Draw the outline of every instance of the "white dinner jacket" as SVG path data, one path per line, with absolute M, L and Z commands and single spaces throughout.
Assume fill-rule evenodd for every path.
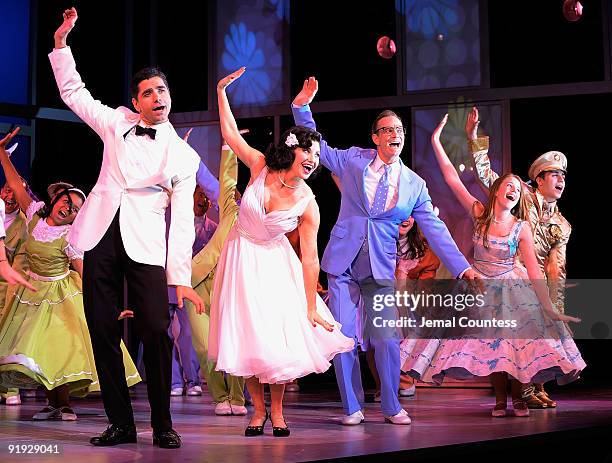
M 111 223 L 119 207 L 121 235 L 126 252 L 132 260 L 146 264 L 166 266 L 168 285 L 191 286 L 191 269 L 192 247 L 195 236 L 194 230 L 193 193 L 196 185 L 195 176 L 200 159 L 197 153 L 171 129 L 160 171 L 149 178 L 128 184 L 124 176 L 127 169 L 124 134 L 139 122 L 141 116 L 125 107 L 111 108 L 94 99 L 81 80 L 70 47 L 52 50 L 49 56 L 62 101 L 98 134 L 104 143 L 103 160 L 98 180 L 73 223 L 68 238 L 71 244 L 84 251 L 90 250 L 99 242 Z M 166 261 L 166 236 L 165 209 L 171 203 L 171 220 Z

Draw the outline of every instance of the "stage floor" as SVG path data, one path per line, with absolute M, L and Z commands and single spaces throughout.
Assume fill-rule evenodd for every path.
M 444 389 L 418 388 L 416 397 L 401 400 L 414 422 L 409 426 L 397 426 L 384 423 L 378 404 L 366 404 L 366 421 L 362 426 L 345 427 L 340 424 L 341 409 L 337 392 L 330 387 L 319 393 L 287 393 L 286 398 L 286 418 L 292 433 L 290 438 L 275 438 L 271 436 L 271 425 L 267 424 L 265 437 L 245 438 L 243 432 L 249 417 L 216 417 L 207 392 L 201 397 L 172 397 L 172 409 L 175 428 L 182 436 L 183 446 L 180 450 L 165 450 L 152 446 L 145 386 L 138 386 L 134 392 L 133 400 L 139 434 L 139 443 L 107 448 L 95 448 L 88 443 L 89 438 L 105 430 L 106 422 L 100 398 L 76 400 L 72 403 L 80 419 L 76 422 L 36 422 L 31 419 L 33 413 L 44 406 L 44 399 L 24 399 L 21 406 L 0 406 L 0 461 L 50 461 L 99 463 L 104 462 L 156 461 L 160 463 L 173 461 L 196 462 L 284 462 L 350 458 L 392 452 L 381 459 L 388 461 L 404 459 L 410 451 L 477 442 L 559 433 L 612 426 L 612 390 L 562 389 L 553 395 L 560 402 L 557 409 L 532 411 L 530 418 L 492 418 L 489 413 L 494 401 L 490 390 L 474 389 Z M 44 444 L 59 444 L 60 455 L 10 455 L 8 449 L 9 444 Z

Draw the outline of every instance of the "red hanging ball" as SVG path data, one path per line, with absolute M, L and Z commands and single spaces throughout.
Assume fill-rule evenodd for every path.
M 387 36 L 383 36 L 378 39 L 377 46 L 377 52 L 382 58 L 389 59 L 393 57 L 397 51 L 395 43 L 392 39 Z
M 563 4 L 563 13 L 565 18 L 569 21 L 573 22 L 577 21 L 581 18 L 583 11 L 583 6 L 579 1 L 575 0 L 565 0 Z

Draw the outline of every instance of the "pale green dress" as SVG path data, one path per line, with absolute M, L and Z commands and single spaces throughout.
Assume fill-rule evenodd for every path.
M 14 293 L 6 296 L 13 299 L 5 307 L 4 322 L 0 328 L 0 392 L 12 387 L 23 389 L 34 388 L 40 384 L 49 390 L 68 383 L 71 395 L 83 396 L 92 391 L 100 390 L 94 360 L 91 342 L 84 311 L 80 277 L 76 272 L 68 270 L 70 260 L 83 258 L 82 253 L 68 244 L 67 237 L 70 226 L 51 226 L 35 213 L 45 205 L 41 202 L 33 202 L 26 213 L 29 234 L 25 247 L 30 271 L 28 280 L 38 291 L 34 292 L 22 286 L 16 287 Z M 122 341 L 121 345 L 128 386 L 134 385 L 141 380 L 134 364 Z

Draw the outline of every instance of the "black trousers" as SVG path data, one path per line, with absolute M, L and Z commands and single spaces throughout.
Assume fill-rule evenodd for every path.
M 134 424 L 133 412 L 126 382 L 122 353 L 120 348 L 121 326 L 117 319 L 124 305 L 124 278 L 127 283 L 129 309 L 134 310 L 134 323 L 139 336 L 143 343 L 148 395 L 151 412 L 151 425 L 156 432 L 172 429 L 170 409 L 171 367 L 172 344 L 168 334 L 169 318 L 166 274 L 163 267 L 134 262 L 126 253 L 121 236 L 118 211 L 102 239 L 92 250 L 85 252 L 83 278 L 83 296 L 85 313 L 90 333 L 105 411 L 111 424 L 124 425 Z

